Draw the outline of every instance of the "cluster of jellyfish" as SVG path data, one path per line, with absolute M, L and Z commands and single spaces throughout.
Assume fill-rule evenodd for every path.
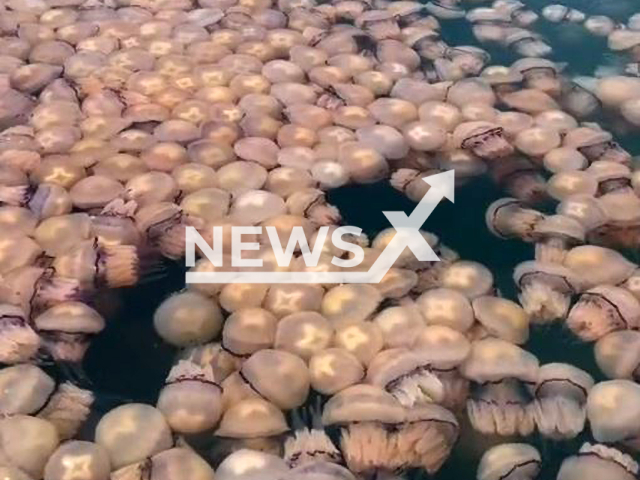
M 455 0 L 419 2 L 373 0 L 0 0 L 0 363 L 0 476 L 6 480 L 395 480 L 414 469 L 435 477 L 466 429 L 492 441 L 479 462 L 477 480 L 534 480 L 545 460 L 527 440 L 535 436 L 553 441 L 591 438 L 562 463 L 556 479 L 635 480 L 640 474 L 634 455 L 640 448 L 640 268 L 624 255 L 640 246 L 640 179 L 629 155 L 594 119 L 603 109 L 618 112 L 629 124 L 640 125 L 640 81 L 635 77 L 640 56 L 640 23 L 635 15 L 624 28 L 605 16 L 590 16 L 561 5 L 546 6 L 539 15 L 547 21 L 580 23 L 594 35 L 607 36 L 610 48 L 628 55 L 627 74 L 591 81 L 570 78 L 559 65 L 545 58 L 553 49 L 534 28 L 540 16 L 520 1 L 504 0 L 466 10 Z M 162 258 L 178 260 L 184 256 L 186 227 L 194 227 L 206 237 L 218 226 L 228 239 L 234 226 L 273 226 L 283 245 L 297 226 L 313 241 L 322 227 L 340 227 L 341 212 L 327 201 L 326 191 L 350 184 L 386 181 L 417 203 L 428 190 L 424 175 L 454 169 L 459 187 L 487 174 L 507 196 L 488 206 L 485 223 L 496 236 L 533 243 L 532 256 L 513 272 L 520 303 L 501 297 L 490 268 L 460 257 L 433 233 L 422 233 L 441 261 L 422 262 L 406 249 L 379 284 L 192 284 L 162 301 L 152 320 L 159 338 L 179 352 L 154 405 L 128 402 L 105 413 L 89 435 L 85 434 L 96 397 L 83 379 L 82 362 L 91 342 L 109 323 L 94 301 L 100 291 L 133 286 L 154 275 Z M 582 342 L 592 342 L 597 365 L 608 381 L 597 383 L 588 372 L 567 363 L 542 363 L 526 349 L 529 329 L 560 321 Z M 448 45 L 440 36 L 442 22 L 468 20 L 477 41 L 504 46 L 521 58 L 510 65 L 495 65 L 479 45 Z M 397 233 L 390 229 L 357 240 L 366 255 L 359 269 L 369 268 Z M 297 251 L 290 271 L 334 271 L 333 256 L 349 258 L 349 252 L 327 244 L 316 267 L 307 267 Z M 248 255 L 270 269 L 280 268 L 265 236 L 255 236 L 261 247 Z M 191 271 L 212 273 L 221 268 L 202 258 Z M 41 367 L 51 361 L 64 373 L 56 379 Z M 200 449 L 205 437 L 213 440 L 211 449 Z

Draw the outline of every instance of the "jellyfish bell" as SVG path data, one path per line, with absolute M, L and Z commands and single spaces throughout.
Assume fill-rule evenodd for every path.
M 43 472 L 48 459 L 59 446 L 60 440 L 54 426 L 49 422 L 39 418 L 23 415 L 16 415 L 5 419 L 0 422 L 0 436 L 5 458 L 3 464 L 7 467 L 13 467 L 33 478 L 42 478 Z
M 514 91 L 520 88 L 523 80 L 522 74 L 518 71 L 511 68 L 499 65 L 492 65 L 483 69 L 479 77 L 488 82 L 497 94 L 502 94 Z
M 288 467 L 282 458 L 276 455 L 256 450 L 244 449 L 239 449 L 229 454 L 220 464 L 216 470 L 216 478 L 222 480 L 237 480 L 237 478 L 263 471 L 268 471 L 274 474 L 283 474 L 288 471 Z
M 636 379 L 638 376 L 638 366 L 640 366 L 640 336 L 639 332 L 630 330 L 620 330 L 609 333 L 598 340 L 595 345 L 594 352 L 597 365 L 607 378 L 614 379 Z
M 580 127 L 568 132 L 563 141 L 563 145 L 575 148 L 587 158 L 591 161 L 603 160 L 621 163 L 629 163 L 631 155 L 612 139 L 612 135 L 608 132 L 585 127 Z
M 104 448 L 108 453 L 112 468 L 115 470 L 128 465 L 142 461 L 148 457 L 165 450 L 171 448 L 172 442 L 170 429 L 161 412 L 153 407 L 148 405 L 132 403 L 115 408 L 102 417 L 96 428 L 95 437 L 95 443 Z
M 573 23 L 581 23 L 586 19 L 586 15 L 582 12 L 565 6 L 560 4 L 553 4 L 545 7 L 542 11 L 542 16 L 547 20 L 553 23 L 560 23 L 564 22 Z
M 640 321 L 640 303 L 629 291 L 622 288 L 608 285 L 602 285 L 590 289 L 583 292 L 577 302 L 571 309 L 567 318 L 567 325 L 572 332 L 582 340 L 588 342 L 595 341 L 612 331 L 635 328 Z
M 504 131 L 503 128 L 494 123 L 481 121 L 463 123 L 457 126 L 453 133 L 453 140 L 458 148 L 470 150 L 479 157 L 488 160 L 492 160 L 505 157 L 509 155 L 513 152 L 513 148 L 503 136 Z
M 261 398 L 243 399 L 227 408 L 223 415 L 221 422 L 214 435 L 221 440 L 226 439 L 231 440 L 233 450 L 255 447 L 264 452 L 280 455 L 282 449 L 280 436 L 289 430 L 283 414 L 275 405 Z
M 485 434 L 511 435 L 518 434 L 525 436 L 531 433 L 535 427 L 533 414 L 531 408 L 531 397 L 520 387 L 537 380 L 539 365 L 535 356 L 506 341 L 492 338 L 489 338 L 473 342 L 470 355 L 461 366 L 461 374 L 475 383 L 476 390 L 467 403 L 467 412 L 473 428 Z
M 90 307 L 80 302 L 70 301 L 53 306 L 34 319 L 34 324 L 38 330 L 44 346 L 50 353 L 56 361 L 76 363 L 81 361 L 89 345 L 91 337 L 104 329 L 105 322 L 101 315 Z
M 505 443 L 493 447 L 487 450 L 483 455 L 480 462 L 476 476 L 477 480 L 509 480 L 514 479 L 532 480 L 536 477 L 540 470 L 542 461 L 540 454 L 536 448 L 530 445 L 522 443 Z
M 543 163 L 546 169 L 553 173 L 570 170 L 582 170 L 586 168 L 588 164 L 588 160 L 576 149 L 569 147 L 564 147 L 560 146 L 549 151 L 543 156 Z
M 550 55 L 553 51 L 552 47 L 547 44 L 542 37 L 534 33 L 521 28 L 509 28 L 505 33 L 503 43 L 508 47 L 512 49 L 518 54 L 524 57 L 542 57 Z
M 579 221 L 571 217 L 562 215 L 551 215 L 538 222 L 534 228 L 533 235 L 536 252 L 535 256 L 536 260 L 545 263 L 554 263 L 558 264 L 562 263 L 566 255 L 567 251 L 576 246 L 585 242 L 585 229 Z
M 430 370 L 427 355 L 423 355 L 417 351 L 398 349 L 392 349 L 381 352 L 374 357 L 368 367 L 366 382 L 378 386 L 390 393 L 397 399 L 399 403 L 408 408 L 426 403 L 439 403 L 444 396 L 444 388 L 441 382 Z
M 523 76 L 524 82 L 527 87 L 539 90 L 553 97 L 557 97 L 561 89 L 560 70 L 554 62 L 540 58 L 524 58 L 517 61 L 512 64 L 511 68 L 519 73 Z
M 568 364 L 558 363 L 549 363 L 540 367 L 539 376 L 535 389 L 534 416 L 538 430 L 544 437 L 555 439 L 564 439 L 573 438 L 582 432 L 586 419 L 586 407 L 587 397 L 594 384 L 593 378 L 586 372 Z
M 587 17 L 583 25 L 586 30 L 590 33 L 599 37 L 607 37 L 613 32 L 616 27 L 616 23 L 610 18 L 604 15 L 593 15 Z
M 593 444 L 585 443 L 577 454 L 564 460 L 558 473 L 557 480 L 567 480 L 588 479 L 588 480 L 607 477 L 623 480 L 631 480 L 636 477 L 638 470 L 638 465 L 631 456 L 623 453 L 615 448 L 601 444 Z
M 508 341 L 517 345 L 521 345 L 526 343 L 529 337 L 529 317 L 522 307 L 516 303 L 503 298 L 491 296 L 481 296 L 474 299 L 472 303 L 474 317 L 479 323 L 478 327 L 482 329 L 485 335 L 491 336 Z
M 164 386 L 160 393 L 156 407 L 164 414 L 168 424 L 173 431 L 188 433 L 197 433 L 213 428 L 219 420 L 222 414 L 222 389 L 215 379 L 211 366 L 202 368 L 190 361 L 181 360 L 171 370 Z
M 445 20 L 452 20 L 464 18 L 465 14 L 465 11 L 456 6 L 455 2 L 433 0 L 424 5 L 425 10 L 432 14 L 437 18 Z
M 635 439 L 638 428 L 638 410 L 635 406 L 634 400 L 640 393 L 640 389 L 636 383 L 628 380 L 610 380 L 596 384 L 589 393 L 587 401 L 587 414 L 594 439 L 598 441 L 610 443 L 621 443 L 636 451 L 638 447 Z
M 640 43 L 640 32 L 635 30 L 627 29 L 614 29 L 609 35 L 607 41 L 609 49 L 615 52 L 628 52 L 634 59 L 638 56 L 638 52 Z
M 350 470 L 357 473 L 372 472 L 379 470 L 393 470 L 400 458 L 394 458 L 390 437 L 385 428 L 388 425 L 397 425 L 403 422 L 405 418 L 405 411 L 393 396 L 378 387 L 370 385 L 354 385 L 333 396 L 325 406 L 322 417 L 323 426 L 341 426 L 340 446 L 345 462 Z M 366 445 L 375 445 L 376 448 L 362 448 Z

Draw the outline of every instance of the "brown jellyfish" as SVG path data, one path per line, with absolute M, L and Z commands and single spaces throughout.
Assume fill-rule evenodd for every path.
M 16 306 L 7 304 L 0 304 L 0 332 L 2 332 L 0 344 L 0 362 L 10 364 L 22 363 L 34 358 L 40 346 L 40 339 L 31 326 L 28 317 L 22 309 Z
M 559 95 L 561 88 L 560 70 L 555 63 L 546 59 L 538 58 L 523 58 L 513 63 L 511 68 L 522 75 L 526 86 L 530 88 L 536 89 L 555 97 Z

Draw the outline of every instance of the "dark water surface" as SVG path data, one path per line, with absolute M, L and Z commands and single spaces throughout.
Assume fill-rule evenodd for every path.
M 162 278 L 131 289 L 114 292 L 99 299 L 101 310 L 108 312 L 108 327 L 93 342 L 85 360 L 85 371 L 98 395 L 98 410 L 104 412 L 123 402 L 137 401 L 153 404 L 174 359 L 176 351 L 162 342 L 153 331 L 152 318 L 155 309 L 166 296 L 184 287 L 184 270 L 181 265 L 167 262 L 166 273 Z M 515 290 L 511 277 L 515 264 L 533 257 L 532 247 L 516 241 L 503 241 L 492 236 L 485 227 L 484 216 L 487 205 L 504 195 L 487 179 L 479 179 L 457 189 L 455 205 L 445 200 L 429 218 L 423 229 L 436 233 L 444 243 L 457 251 L 462 259 L 478 261 L 489 267 L 495 276 L 497 286 L 503 295 L 515 300 Z M 329 193 L 330 202 L 338 206 L 343 215 L 345 224 L 360 226 L 371 238 L 377 232 L 389 226 L 382 210 L 412 211 L 415 205 L 385 183 L 366 186 L 348 186 Z M 540 32 L 547 36 L 555 50 L 554 60 L 568 63 L 567 70 L 573 74 L 590 75 L 603 59 L 606 41 L 585 35 L 579 26 L 560 26 L 541 23 Z M 591 345 L 579 344 L 560 324 L 533 330 L 527 348 L 544 363 L 552 361 L 568 362 L 588 371 L 597 378 L 602 378 L 594 363 Z M 476 464 L 472 451 L 481 451 L 488 439 L 465 438 L 441 471 L 433 478 L 441 480 L 465 480 L 475 478 Z M 545 467 L 540 480 L 554 479 L 561 460 L 578 449 L 584 439 L 558 443 L 528 439 L 539 448 L 543 456 Z M 628 2 L 613 0 L 564 0 L 568 4 L 591 13 L 605 13 L 623 20 L 633 13 Z M 475 44 L 467 24 L 463 22 L 443 23 L 443 36 L 449 44 Z M 493 63 L 508 64 L 516 58 L 502 52 L 492 50 Z M 639 153 L 638 142 L 631 135 L 622 142 L 634 154 Z M 539 0 L 525 2 L 539 9 L 550 2 Z M 91 424 L 85 435 L 92 437 Z

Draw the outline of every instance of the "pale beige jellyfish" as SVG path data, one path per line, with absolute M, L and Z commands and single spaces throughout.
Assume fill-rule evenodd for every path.
M 436 404 L 425 404 L 406 411 L 406 421 L 394 435 L 397 449 L 397 454 L 404 466 L 424 469 L 430 475 L 434 475 L 447 459 L 458 438 L 459 428 L 458 422 L 453 414 L 448 410 Z
M 220 464 L 216 470 L 215 475 L 216 480 L 235 480 L 239 477 L 248 476 L 266 471 L 270 472 L 274 475 L 283 474 L 288 470 L 288 467 L 282 458 L 276 455 L 256 450 L 244 449 L 239 449 L 228 455 Z
M 173 432 L 194 433 L 205 431 L 215 427 L 222 414 L 222 387 L 217 383 L 211 366 L 203 368 L 192 362 L 185 360 L 180 360 L 171 370 L 161 391 L 158 398 L 157 407 L 164 415 Z
M 552 215 L 546 217 L 535 225 L 532 236 L 535 243 L 535 256 L 536 260 L 546 263 L 562 263 L 566 255 L 568 250 L 577 245 L 584 243 L 586 234 L 585 229 L 580 222 L 571 217 L 562 215 Z
M 282 449 L 280 436 L 289 430 L 285 417 L 280 409 L 268 401 L 258 398 L 242 400 L 229 407 L 225 412 L 214 436 L 231 441 L 233 451 L 239 448 L 253 448 L 266 452 L 280 455 Z
M 530 397 L 522 389 L 523 385 L 537 380 L 539 367 L 537 357 L 507 341 L 491 338 L 487 338 L 473 343 L 470 354 L 461 367 L 461 374 L 476 384 L 477 388 L 467 403 L 467 414 L 474 429 L 482 433 L 506 436 L 517 434 L 525 436 L 533 432 L 535 425 Z
M 473 334 L 480 337 L 487 336 L 493 336 L 510 342 L 518 345 L 522 345 L 526 343 L 529 337 L 529 325 L 530 321 L 529 316 L 521 306 L 515 302 L 504 298 L 492 296 L 482 296 L 474 299 L 472 303 L 473 312 L 474 316 L 477 321 L 473 328 Z
M 513 153 L 513 148 L 504 137 L 504 131 L 502 127 L 494 123 L 482 121 L 460 123 L 453 132 L 453 140 L 458 148 L 469 150 L 479 157 L 488 160 L 505 157 Z
M 169 343 L 176 346 L 185 346 L 207 342 L 217 336 L 221 329 L 223 318 L 220 308 L 215 300 L 195 292 L 186 291 L 169 297 L 159 306 L 154 315 L 154 326 L 159 336 Z
M 631 155 L 614 141 L 611 133 L 605 131 L 587 127 L 579 127 L 568 132 L 563 140 L 563 145 L 571 147 L 576 149 L 586 157 L 589 161 L 604 160 L 622 163 L 629 163 Z
M 439 276 L 439 285 L 444 288 L 456 290 L 470 299 L 483 295 L 489 294 L 493 289 L 493 275 L 489 269 L 480 263 L 471 261 L 455 261 L 445 266 Z
M 32 478 L 42 478 L 46 462 L 59 445 L 60 441 L 55 427 L 49 422 L 42 419 L 24 415 L 16 415 L 0 420 L 0 444 L 4 453 L 3 465 L 21 470 Z
M 382 335 L 383 344 L 385 348 L 410 348 L 416 337 L 422 330 L 425 324 L 425 319 L 421 312 L 419 305 L 407 304 L 408 305 L 392 306 L 384 309 L 373 318 L 373 322 L 378 328 Z
M 321 307 L 321 312 L 336 328 L 345 324 L 351 324 L 366 320 L 374 313 L 382 299 L 380 294 L 373 286 L 364 284 L 347 284 L 334 286 L 326 293 L 323 299 Z
M 495 235 L 502 238 L 519 238 L 526 241 L 531 239 L 535 225 L 543 219 L 544 215 L 536 210 L 526 207 L 520 200 L 513 198 L 503 198 L 495 201 L 489 206 L 485 215 L 485 221 L 490 231 Z
M 44 473 L 44 480 L 63 480 L 67 478 L 74 478 L 78 480 L 108 480 L 111 469 L 110 461 L 106 450 L 101 446 L 91 442 L 85 441 L 70 441 L 61 445 L 51 456 L 46 463 Z
M 456 290 L 445 288 L 436 288 L 422 293 L 416 300 L 416 306 L 426 325 L 443 325 L 462 332 L 466 332 L 471 327 L 474 322 L 474 316 L 469 299 L 464 295 Z
M 560 68 L 553 62 L 546 59 L 538 58 L 523 58 L 513 63 L 511 68 L 522 74 L 525 84 L 529 88 L 537 89 L 554 97 L 560 94 L 561 87 Z
M 44 346 L 57 361 L 76 363 L 81 362 L 89 345 L 91 337 L 104 329 L 105 322 L 101 315 L 91 307 L 79 302 L 70 301 L 61 303 L 50 308 L 34 319 L 34 324 L 38 330 Z
M 140 277 L 140 261 L 136 247 L 132 245 L 103 245 L 92 239 L 79 243 L 65 252 L 58 255 L 51 265 L 59 275 L 67 278 L 77 280 L 81 288 L 88 291 L 92 290 L 103 285 L 112 288 L 135 285 Z
M 430 353 L 416 350 L 396 349 L 389 349 L 378 353 L 372 360 L 368 367 L 367 372 L 366 382 L 379 387 L 393 395 L 404 407 L 409 408 L 427 403 L 439 403 L 444 397 L 444 386 L 430 368 Z
M 596 341 L 608 333 L 618 330 L 637 329 L 640 325 L 640 302 L 626 289 L 609 285 L 602 285 L 584 291 L 569 312 L 566 322 L 568 327 L 577 337 L 586 342 Z
M 125 466 L 142 461 L 148 457 L 172 447 L 173 442 L 170 429 L 164 417 L 160 411 L 149 405 L 132 403 L 115 408 L 102 417 L 96 428 L 95 435 L 95 443 L 106 449 L 113 469 L 118 469 Z
M 603 478 L 607 478 L 623 480 L 633 480 L 636 476 L 639 470 L 638 465 L 632 457 L 612 447 L 607 446 L 603 444 L 595 444 L 585 443 L 580 449 L 578 453 L 564 460 L 558 473 L 557 480 L 595 480 Z
M 354 385 L 333 396 L 325 405 L 322 418 L 323 425 L 326 427 L 335 425 L 341 427 L 340 448 L 347 466 L 352 471 L 356 473 L 374 473 L 378 470 L 385 471 L 391 471 L 402 465 L 402 461 L 394 450 L 391 436 L 387 432 L 387 426 L 395 426 L 403 423 L 406 417 L 405 411 L 393 396 L 378 387 L 370 385 Z
M 582 287 L 582 278 L 574 272 L 560 264 L 546 263 L 538 261 L 526 261 L 517 265 L 513 277 L 520 291 L 519 300 L 525 310 L 530 316 L 532 323 L 545 323 L 554 321 L 565 317 L 570 306 L 572 296 L 581 291 Z
M 586 419 L 586 403 L 588 394 L 594 384 L 593 378 L 586 372 L 571 365 L 562 363 L 550 363 L 541 366 L 537 383 L 533 391 L 535 398 L 533 408 L 535 420 L 539 433 L 545 437 L 553 439 L 566 439 L 573 438 L 580 434 L 584 428 Z
M 185 233 L 188 219 L 182 210 L 175 204 L 168 202 L 161 202 L 148 205 L 141 208 L 135 213 L 135 222 L 138 228 L 150 245 L 158 249 L 164 256 L 174 259 L 180 258 L 184 255 L 185 247 Z
M 344 389 L 361 382 L 365 376 L 365 370 L 363 364 L 351 353 L 341 348 L 328 348 L 315 354 L 309 361 L 309 371 L 311 387 L 316 391 L 326 395 L 333 395 Z
M 324 290 L 321 286 L 313 284 L 300 284 L 296 285 L 284 284 L 275 284 L 270 286 L 267 293 L 262 306 L 278 318 L 282 318 L 299 311 L 319 311 L 321 304 Z
M 604 336 L 597 341 L 594 348 L 595 359 L 598 366 L 607 378 L 616 379 L 636 379 L 639 372 L 637 370 L 640 365 L 640 332 L 631 330 L 618 330 L 610 333 Z
M 0 306 L 0 331 L 3 333 L 0 336 L 0 359 L 3 363 L 10 364 L 25 362 L 29 360 L 35 356 L 40 346 L 40 339 L 29 323 L 28 317 L 24 311 L 19 307 L 2 303 Z
M 329 346 L 333 338 L 334 330 L 330 322 L 317 312 L 301 311 L 284 317 L 279 320 L 275 334 L 274 348 L 292 353 L 307 361 L 316 353 L 324 350 Z
M 240 357 L 246 357 L 259 350 L 272 347 L 275 341 L 278 322 L 277 318 L 267 311 L 259 308 L 247 308 L 238 310 L 228 317 L 223 326 L 222 333 L 222 344 L 227 352 Z
M 194 480 L 214 480 L 214 473 L 212 467 L 192 449 L 188 447 L 177 447 L 162 451 L 143 461 L 129 465 L 112 472 L 109 478 L 112 480 L 140 480 L 146 478 L 150 480 L 168 480 L 182 475 Z
M 639 449 L 636 438 L 636 434 L 639 427 L 638 423 L 640 415 L 638 399 L 640 395 L 640 385 L 628 380 L 611 380 L 597 383 L 589 393 L 587 400 L 587 415 L 593 436 L 596 441 L 607 443 L 621 443 L 635 450 Z
M 469 381 L 461 376 L 459 368 L 470 354 L 470 343 L 463 333 L 445 326 L 435 325 L 424 327 L 415 340 L 411 348 L 419 353 L 427 363 L 432 374 L 436 376 L 442 385 L 443 389 L 443 397 L 438 403 L 447 408 L 457 411 L 464 409 L 469 393 Z
M 540 454 L 536 448 L 530 445 L 521 443 L 507 443 L 500 444 L 489 449 L 484 453 L 480 461 L 476 475 L 477 480 L 514 480 L 518 479 L 527 480 L 532 480 L 536 477 L 540 470 L 542 461 Z

